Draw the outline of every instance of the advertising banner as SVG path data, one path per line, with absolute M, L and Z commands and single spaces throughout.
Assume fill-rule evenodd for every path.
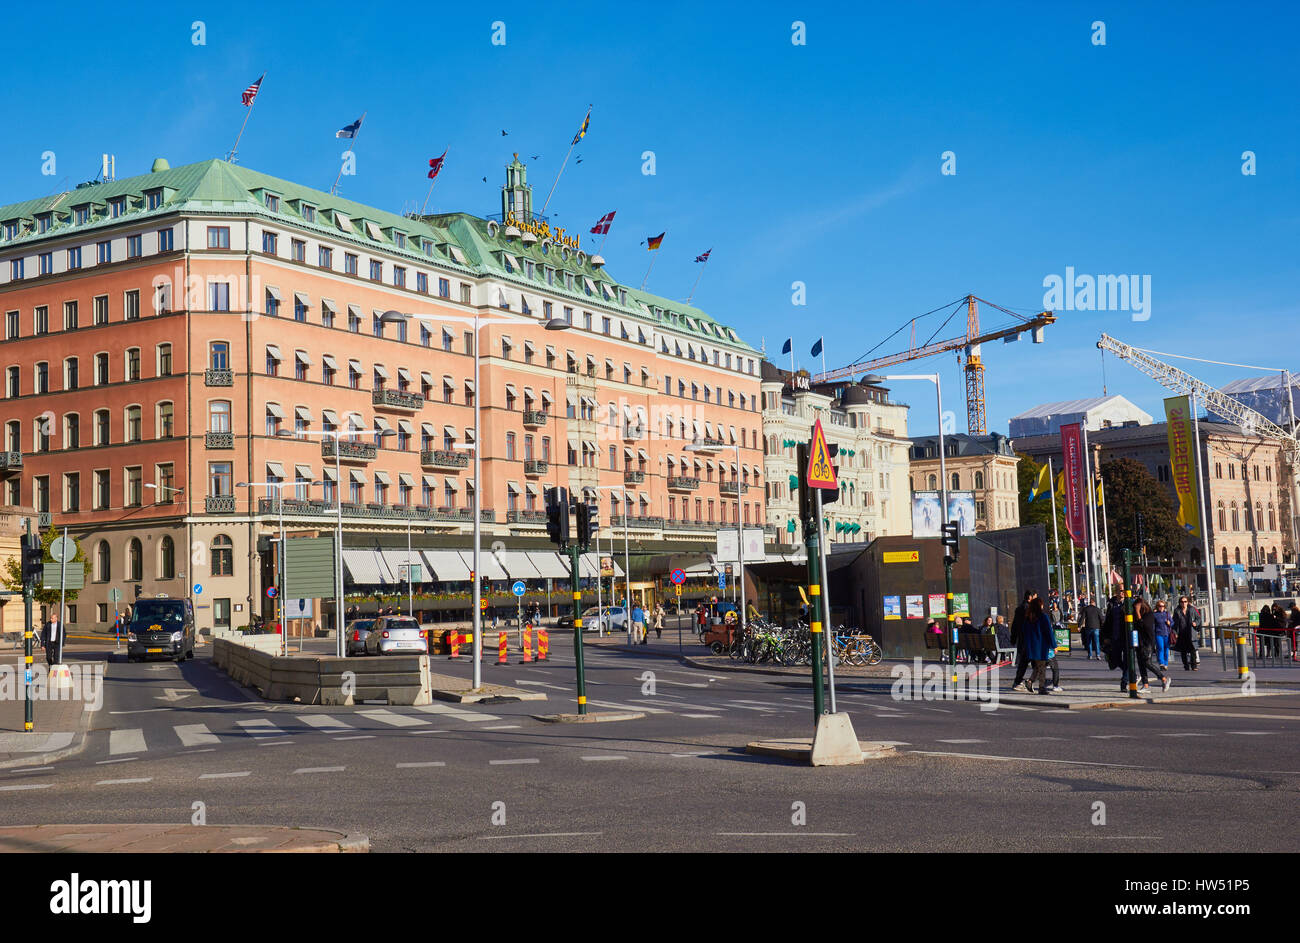
M 883 597 L 883 618 L 886 620 L 899 620 L 902 618 L 900 596 L 895 595 Z
M 960 526 L 959 534 L 968 536 L 976 534 L 976 507 L 974 491 L 949 491 L 948 496 L 948 520 L 958 522 Z
M 923 596 L 919 595 L 906 595 L 906 619 L 920 619 L 924 618 Z
M 1190 402 L 1190 398 L 1185 395 L 1165 399 L 1170 466 L 1178 502 L 1178 523 L 1194 536 L 1200 538 L 1200 513 L 1197 489 L 1197 445 L 1194 438 Z
M 940 506 L 940 491 L 917 491 L 912 493 L 912 537 L 917 538 L 939 537 L 942 520 L 942 512 Z
M 943 619 L 946 615 L 946 596 L 943 594 L 930 594 L 928 599 L 930 618 L 938 620 Z
M 1087 541 L 1086 534 L 1082 431 L 1079 423 L 1062 425 L 1061 430 L 1063 461 L 1065 511 L 1066 526 L 1072 540 L 1078 548 L 1085 546 Z

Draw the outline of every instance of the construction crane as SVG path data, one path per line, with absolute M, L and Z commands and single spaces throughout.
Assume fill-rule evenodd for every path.
M 1057 321 L 1053 313 L 1045 311 L 1029 318 L 970 294 L 958 301 L 920 316 L 924 317 L 949 307 L 955 308 L 926 342 L 918 346 L 915 341 L 916 318 L 912 318 L 889 337 L 894 336 L 910 324 L 912 336 L 908 350 L 882 357 L 860 360 L 847 366 L 816 375 L 813 383 L 826 383 L 849 380 L 860 374 L 954 350 L 963 352 L 967 402 L 968 432 L 973 435 L 987 434 L 984 376 L 985 369 L 980 350 L 981 343 L 1002 339 L 1008 342 L 1029 331 L 1034 343 L 1042 343 L 1044 327 Z M 1015 323 L 1007 327 L 981 334 L 978 301 L 1015 318 Z M 933 337 L 951 321 L 964 302 L 966 309 L 966 333 L 936 342 Z

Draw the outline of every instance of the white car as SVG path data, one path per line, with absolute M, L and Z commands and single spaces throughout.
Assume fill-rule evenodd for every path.
M 374 624 L 364 642 L 366 654 L 423 654 L 428 652 L 427 641 L 419 624 L 415 619 L 403 616 L 384 616 L 375 620 Z
M 605 607 L 590 607 L 582 613 L 584 629 L 595 631 L 602 627 L 608 631 L 623 631 L 626 625 L 627 615 L 624 607 L 616 606 L 607 606 Z M 599 625 L 596 621 L 599 612 Z

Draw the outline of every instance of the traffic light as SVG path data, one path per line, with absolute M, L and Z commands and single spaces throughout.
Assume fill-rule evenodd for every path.
M 580 548 L 585 551 L 589 548 L 592 540 L 596 535 L 599 525 L 598 507 L 588 504 L 585 500 L 575 503 L 576 523 L 576 535 Z
M 546 488 L 544 496 L 547 519 L 547 532 L 550 540 L 562 549 L 566 549 L 569 538 L 569 518 L 568 495 L 567 488 Z
M 44 565 L 44 549 L 39 535 L 24 535 L 22 539 L 22 579 L 24 583 L 38 584 L 42 581 Z
M 950 521 L 942 524 L 941 529 L 942 534 L 941 541 L 945 549 L 945 555 L 954 561 L 958 558 L 959 552 L 960 523 L 956 521 Z
M 837 489 L 822 489 L 822 503 L 823 507 L 838 500 L 841 492 Z M 827 447 L 828 457 L 833 460 L 837 457 L 840 447 L 836 444 L 827 442 Z M 838 465 L 832 465 L 837 482 L 839 479 L 839 469 Z

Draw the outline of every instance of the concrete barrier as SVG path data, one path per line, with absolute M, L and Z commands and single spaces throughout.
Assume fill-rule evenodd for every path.
M 240 684 L 258 691 L 264 699 L 323 705 L 350 705 L 367 700 L 383 700 L 392 705 L 421 705 L 432 703 L 428 656 L 383 656 L 365 659 L 328 656 L 278 656 L 232 640 L 214 639 L 213 663 Z

